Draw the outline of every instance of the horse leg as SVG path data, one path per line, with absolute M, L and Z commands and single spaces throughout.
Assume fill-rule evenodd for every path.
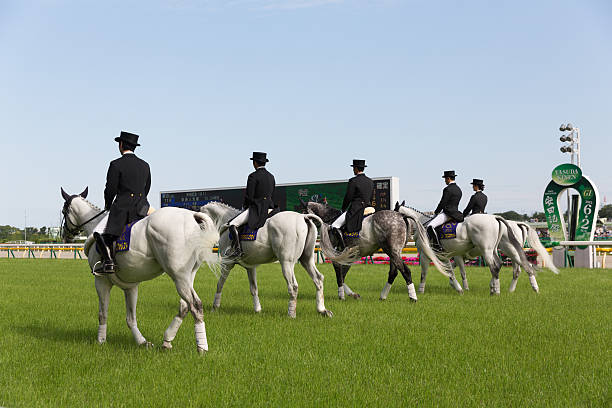
M 380 300 L 386 300 L 387 298 L 393 283 L 398 274 L 398 273 L 397 269 L 392 262 L 390 262 L 390 266 L 388 274 L 388 279 L 380 294 Z
M 354 298 L 355 299 L 360 299 L 360 295 L 352 290 L 346 283 L 345 280 L 346 280 L 346 276 L 351 266 L 349 265 L 342 265 L 341 268 L 342 270 L 343 288 L 346 295 Z
M 343 266 L 339 264 L 335 263 L 332 263 L 336 276 L 337 283 L 338 289 L 338 298 L 341 300 L 345 300 L 345 296 L 344 279 L 345 275 L 343 272 Z
M 127 325 L 130 329 L 137 344 L 148 347 L 153 347 L 152 343 L 147 341 L 141 333 L 137 327 L 136 308 L 138 296 L 138 285 L 124 290 L 126 306 L 126 321 Z
M 463 286 L 464 290 L 469 290 L 469 289 L 465 268 L 465 262 L 463 258 L 463 257 L 459 256 L 455 257 L 455 263 L 459 265 L 460 273 L 462 278 Z
M 99 300 L 99 311 L 98 316 L 99 322 L 97 338 L 97 342 L 100 344 L 106 343 L 107 325 L 108 309 L 110 297 L 110 292 L 113 285 L 106 277 L 95 276 L 95 286 Z
M 425 289 L 427 272 L 430 260 L 423 252 L 420 252 L 420 256 L 419 261 L 421 269 L 421 278 L 418 293 L 424 293 Z
M 509 292 L 514 292 L 516 288 L 520 271 L 520 265 L 517 263 L 513 261 L 513 278 L 510 284 L 509 288 Z
M 249 281 L 251 294 L 252 294 L 253 300 L 254 311 L 257 313 L 261 312 L 262 309 L 258 295 L 258 289 L 256 275 L 256 268 L 247 268 L 247 273 Z
M 486 262 L 489 266 L 492 277 L 490 284 L 490 295 L 499 295 L 500 291 L 499 272 L 501 268 L 501 261 L 497 255 L 493 253 L 493 252 L 490 248 L 488 251 L 482 250 L 481 253 L 483 253 Z
M 286 261 L 280 261 L 283 275 L 287 283 L 289 297 L 288 314 L 289 318 L 295 318 L 296 316 L 297 299 L 298 291 L 298 284 L 295 278 L 294 267 L 294 263 Z
M 316 307 L 318 312 L 323 316 L 328 317 L 332 317 L 333 313 L 325 308 L 324 299 L 324 277 L 317 269 L 314 261 L 314 257 L 312 253 L 310 253 L 300 258 L 300 262 L 313 281 L 316 289 Z
M 179 278 L 175 280 L 175 284 L 177 291 L 182 299 L 187 303 L 189 310 L 193 316 L 195 322 L 194 327 L 197 350 L 200 354 L 208 351 L 208 346 L 204 321 L 203 320 L 203 306 L 201 301 L 194 289 L 192 284 L 189 279 Z
M 399 270 L 406 282 L 409 297 L 412 302 L 416 302 L 418 300 L 412 279 L 411 272 L 409 268 L 403 261 L 401 255 L 401 249 L 398 251 L 394 251 L 388 248 L 388 249 L 382 248 L 386 253 L 390 254 L 390 263 L 396 271 L 395 270 L 395 275 L 397 275 L 397 270 Z
M 217 285 L 217 290 L 215 294 L 213 303 L 212 307 L 212 311 L 216 311 L 220 307 L 221 299 L 221 295 L 223 287 L 229 275 L 231 270 L 235 264 L 231 264 L 227 265 L 222 265 L 221 269 L 221 273 Z
M 164 333 L 164 338 L 162 346 L 163 348 L 168 350 L 172 348 L 172 344 L 171 343 L 174 339 L 185 317 L 189 311 L 189 307 L 187 303 L 182 299 L 180 299 L 179 310 L 177 314 L 173 319 L 171 323 L 168 327 Z
M 463 258 L 458 256 L 457 256 L 455 257 L 454 258 L 454 266 L 452 262 L 451 263 L 449 282 L 450 286 L 455 289 L 455 290 L 461 294 L 463 294 L 463 290 L 460 285 L 456 279 L 454 272 L 454 269 L 457 264 L 458 263 L 463 262 Z
M 181 298 L 179 301 L 179 309 L 177 314 L 174 318 L 164 333 L 164 338 L 162 348 L 168 350 L 173 348 L 171 343 L 174 339 L 185 317 L 189 311 L 189 306 L 186 301 Z M 191 278 L 191 285 L 193 288 L 193 283 L 195 279 L 196 274 L 199 267 L 196 266 L 192 271 Z

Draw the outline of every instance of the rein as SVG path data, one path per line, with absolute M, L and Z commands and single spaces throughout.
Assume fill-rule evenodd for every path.
M 101 211 L 86 221 L 78 225 L 73 224 L 69 219 L 68 214 L 71 204 L 72 199 L 67 202 L 62 211 L 63 218 L 62 221 L 63 231 L 64 229 L 69 236 L 73 236 L 82 229 L 85 225 L 104 214 L 108 211 L 104 210 Z M 68 224 L 73 225 L 70 228 Z

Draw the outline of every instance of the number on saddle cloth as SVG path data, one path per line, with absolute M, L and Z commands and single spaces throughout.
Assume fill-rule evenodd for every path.
M 130 246 L 131 232 L 133 225 L 139 221 L 134 221 L 134 222 L 127 224 L 119 238 L 117 240 L 115 245 L 115 249 L 116 253 L 128 251 Z
M 456 229 L 458 224 L 459 223 L 454 221 L 452 222 L 447 222 L 436 228 L 436 232 L 438 237 L 438 239 L 452 239 L 456 238 Z

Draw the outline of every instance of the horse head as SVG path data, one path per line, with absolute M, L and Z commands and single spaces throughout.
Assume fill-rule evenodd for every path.
M 80 230 L 78 216 L 73 208 L 72 203 L 75 198 L 80 198 L 85 199 L 88 194 L 88 186 L 79 195 L 71 195 L 65 192 L 65 191 L 61 186 L 61 194 L 64 201 L 62 211 L 62 215 L 61 236 L 64 242 L 68 242 L 73 239 Z

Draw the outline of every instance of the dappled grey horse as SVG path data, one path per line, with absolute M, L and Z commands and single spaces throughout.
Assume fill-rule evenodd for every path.
M 222 258 L 221 265 L 221 271 L 213 304 L 213 310 L 220 307 L 222 289 L 232 268 L 237 264 L 241 265 L 247 270 L 255 313 L 261 311 L 261 305 L 259 300 L 256 273 L 256 267 L 261 264 L 279 261 L 283 275 L 287 283 L 289 298 L 288 313 L 289 317 L 295 318 L 298 292 L 298 285 L 294 271 L 294 265 L 299 261 L 313 281 L 316 289 L 316 308 L 321 315 L 331 317 L 333 313 L 326 309 L 324 302 L 323 283 L 324 277 L 315 266 L 314 251 L 317 233 L 317 229 L 314 223 L 322 224 L 318 216 L 307 214 L 301 214 L 290 211 L 283 211 L 266 220 L 265 224 L 258 229 L 255 241 L 241 241 L 243 255 L 238 259 L 224 256 L 231 246 L 227 222 L 239 214 L 240 210 L 219 202 L 210 202 L 199 210 L 211 218 L 220 234 L 219 247 L 219 253 Z
M 159 276 L 166 273 L 172 280 L 180 297 L 179 312 L 174 318 L 164 334 L 163 348 L 172 349 L 171 342 L 175 337 L 185 316 L 191 311 L 195 321 L 195 334 L 197 351 L 201 353 L 208 350 L 202 303 L 193 287 L 196 272 L 204 261 L 214 263 L 217 259 L 212 250 L 219 236 L 211 218 L 204 214 L 173 207 L 165 207 L 155 212 L 133 225 L 131 231 L 130 250 L 116 254 L 117 271 L 112 274 L 96 274 L 95 285 L 99 300 L 99 322 L 97 340 L 100 344 L 106 342 L 107 319 L 111 288 L 115 285 L 124 290 L 126 306 L 126 320 L 135 340 L 139 345 L 152 346 L 137 328 L 136 309 L 139 283 Z M 80 195 L 69 195 L 61 188 L 64 205 L 62 211 L 64 218 L 62 232 L 65 241 L 70 241 L 79 231 L 84 231 L 88 236 L 84 251 L 92 271 L 101 258 L 95 249 L 92 232 L 105 212 L 86 200 L 87 188 Z
M 344 291 L 348 288 L 344 282 L 351 263 L 362 257 L 371 255 L 380 248 L 390 257 L 390 267 L 387 281 L 380 295 L 381 300 L 386 299 L 399 270 L 406 282 L 409 298 L 413 301 L 417 301 L 417 297 L 409 267 L 402 260 L 402 250 L 405 246 L 407 234 L 407 225 L 406 218 L 413 221 L 416 235 L 426 237 L 425 229 L 411 216 L 405 216 L 393 211 L 384 210 L 376 212 L 364 218 L 358 240 L 350 239 L 346 241 L 347 247 L 342 251 L 335 250 L 329 236 L 328 227 L 342 212 L 325 204 L 313 202 L 301 202 L 307 210 L 319 216 L 325 224 L 321 229 L 321 246 L 325 256 L 331 259 L 336 273 L 339 297 L 344 299 Z M 425 238 L 423 249 L 431 258 L 437 269 L 446 276 L 450 278 L 450 266 L 441 262 Z

